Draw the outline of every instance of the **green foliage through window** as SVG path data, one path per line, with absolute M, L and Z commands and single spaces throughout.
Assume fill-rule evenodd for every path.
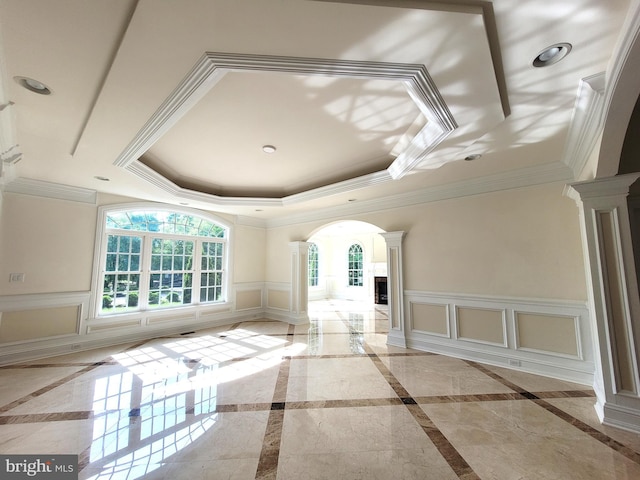
M 350 246 L 348 254 L 348 281 L 349 286 L 363 286 L 363 254 L 362 247 L 356 243 Z
M 124 313 L 146 309 L 169 308 L 199 303 L 225 302 L 225 273 L 227 228 L 205 218 L 187 214 L 160 211 L 132 210 L 108 212 L 106 216 L 106 232 L 103 245 L 104 261 L 101 279 L 103 288 L 99 309 L 102 314 Z

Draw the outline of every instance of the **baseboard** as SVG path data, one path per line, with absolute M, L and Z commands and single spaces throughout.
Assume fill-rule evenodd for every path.
M 572 382 L 591 387 L 593 380 L 593 364 L 587 364 L 583 362 L 570 364 L 558 364 L 547 359 L 533 358 L 524 358 L 520 356 L 506 353 L 499 354 L 483 348 L 474 348 L 461 345 L 455 345 L 440 343 L 436 341 L 421 340 L 414 338 L 408 338 L 406 344 L 407 348 L 444 355 L 489 365 L 497 366 Z M 397 344 L 388 342 L 391 346 Z
M 92 349 L 119 345 L 156 338 L 168 335 L 175 335 L 190 331 L 229 325 L 243 321 L 264 319 L 264 315 L 253 312 L 244 311 L 236 313 L 225 312 L 216 316 L 209 314 L 188 322 L 178 322 L 174 320 L 154 325 L 132 326 L 115 329 L 110 329 L 84 335 L 79 335 L 57 339 L 36 341 L 3 347 L 0 356 L 0 365 L 8 365 L 50 357 L 69 354 Z
M 638 434 L 640 434 L 640 409 L 633 409 L 605 402 L 602 409 L 602 414 L 603 416 L 601 420 L 603 424 L 615 427 Z

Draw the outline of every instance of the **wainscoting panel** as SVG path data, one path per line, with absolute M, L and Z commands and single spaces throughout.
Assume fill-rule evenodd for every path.
M 580 337 L 580 325 L 578 317 L 570 316 L 548 315 L 520 312 L 515 311 L 516 349 L 566 356 L 581 359 L 582 351 Z
M 424 303 L 416 302 L 411 302 L 406 312 L 408 312 L 410 321 L 410 330 L 414 332 L 422 333 L 449 338 L 451 337 L 449 326 L 449 304 L 443 304 Z
M 247 284 L 239 284 L 235 286 L 235 307 L 236 311 L 240 311 L 258 309 L 264 309 L 264 283 L 249 283 Z
M 268 286 L 267 293 L 267 309 L 273 309 L 287 311 L 287 313 L 290 309 L 291 294 L 289 285 L 286 289 L 276 288 L 273 286 Z
M 80 305 L 53 307 L 45 309 L 30 309 L 3 313 L 0 322 L 0 344 L 30 340 L 78 334 L 82 309 Z
M 9 364 L 111 345 L 126 344 L 165 335 L 174 335 L 193 330 L 227 325 L 246 320 L 274 319 L 297 324 L 302 321 L 291 314 L 289 307 L 291 284 L 254 282 L 233 285 L 230 293 L 232 301 L 224 303 L 188 306 L 173 311 L 161 309 L 107 316 L 95 318 L 89 310 L 91 292 L 56 293 L 0 296 L 0 365 Z
M 464 307 L 456 306 L 455 315 L 456 338 L 461 340 L 498 346 L 507 347 L 506 332 L 506 311 L 503 309 L 493 309 Z
M 404 294 L 405 308 L 406 343 L 408 347 L 548 376 L 592 386 L 595 368 L 592 335 L 586 302 L 456 294 L 406 290 Z

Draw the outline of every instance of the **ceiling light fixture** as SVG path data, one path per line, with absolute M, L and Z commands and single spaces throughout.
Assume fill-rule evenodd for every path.
M 568 43 L 558 43 L 548 47 L 539 53 L 531 64 L 535 67 L 542 67 L 549 66 L 558 62 L 568 55 L 572 49 L 572 45 Z
M 49 95 L 52 93 L 51 89 L 41 82 L 28 77 L 15 76 L 14 79 L 16 82 L 28 90 L 38 94 L 45 95 Z
M 270 154 L 274 153 L 276 151 L 276 147 L 272 145 L 264 145 L 262 148 L 262 149 L 265 153 Z
M 472 154 L 467 156 L 463 159 L 466 161 L 471 161 L 476 160 L 482 157 L 482 155 L 480 154 Z
M 95 179 L 106 182 L 110 181 L 110 179 L 106 177 L 100 176 L 94 176 Z

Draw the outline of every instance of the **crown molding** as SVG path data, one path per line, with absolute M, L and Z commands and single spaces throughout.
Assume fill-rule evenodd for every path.
M 83 188 L 60 184 L 22 177 L 18 177 L 4 186 L 4 192 L 14 193 L 70 201 L 96 205 L 97 191 Z
M 280 227 L 315 221 L 326 221 L 349 216 L 364 214 L 375 213 L 386 210 L 450 199 L 550 183 L 571 181 L 573 177 L 570 169 L 562 163 L 543 164 L 506 172 L 428 188 L 388 197 L 321 209 L 308 213 L 298 214 L 267 220 L 266 224 L 267 228 Z
M 590 155 L 593 151 L 604 126 L 605 82 L 605 73 L 603 72 L 582 79 L 579 85 L 562 161 L 572 169 L 574 178 L 579 178 L 586 165 Z
M 333 195 L 347 192 L 357 189 L 378 185 L 393 180 L 387 171 L 376 172 L 337 183 L 281 198 L 249 197 L 228 197 L 215 195 L 184 188 L 177 185 L 151 168 L 136 159 L 125 168 L 133 174 L 178 199 L 204 202 L 212 206 L 245 206 L 268 207 L 280 207 L 297 204 Z
M 223 53 L 205 53 L 174 91 L 163 103 L 116 159 L 114 165 L 124 168 L 170 193 L 178 187 L 168 179 L 161 181 L 157 172 L 154 177 L 147 173 L 140 175 L 139 158 L 214 87 L 227 72 L 234 71 L 287 73 L 297 75 L 314 75 L 318 76 L 385 80 L 399 82 L 405 87 L 407 93 L 428 121 L 404 150 L 385 171 L 375 173 L 376 181 L 398 179 L 409 173 L 458 126 L 424 65 L 416 64 L 393 63 L 260 55 Z M 283 198 L 283 203 L 294 203 L 341 192 L 343 188 L 351 188 L 349 182 L 359 183 L 359 178 L 333 184 L 324 189 L 320 188 Z M 214 196 L 217 204 L 245 204 L 245 200 L 240 200 L 236 197 Z M 262 204 L 263 199 L 256 198 L 248 201 L 253 204 Z M 187 189 L 180 189 L 181 194 L 186 195 Z M 199 193 L 190 191 L 189 196 Z M 174 186 L 167 189 L 169 183 Z

